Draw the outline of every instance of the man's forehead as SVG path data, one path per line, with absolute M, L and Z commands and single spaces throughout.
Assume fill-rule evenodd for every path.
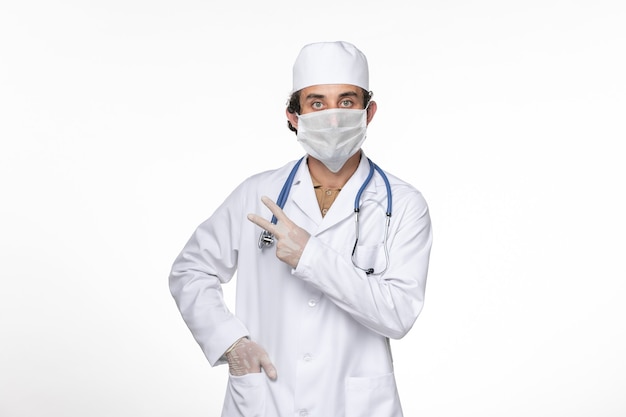
M 301 97 L 304 98 L 325 96 L 337 96 L 341 97 L 358 95 L 362 94 L 362 89 L 358 86 L 347 84 L 320 84 L 318 85 L 306 87 L 301 91 Z

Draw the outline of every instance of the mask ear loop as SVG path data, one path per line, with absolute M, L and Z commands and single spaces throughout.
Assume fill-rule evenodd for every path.
M 366 107 L 365 105 L 365 110 L 368 110 L 374 94 L 371 90 L 367 92 L 369 96 L 367 102 Z

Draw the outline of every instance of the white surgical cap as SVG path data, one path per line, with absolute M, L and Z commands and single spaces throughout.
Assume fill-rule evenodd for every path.
M 323 42 L 308 44 L 302 48 L 293 66 L 293 92 L 297 91 L 310 86 L 324 84 L 348 84 L 358 86 L 369 91 L 369 75 L 367 59 L 363 53 L 352 44 L 341 41 L 335 42 Z

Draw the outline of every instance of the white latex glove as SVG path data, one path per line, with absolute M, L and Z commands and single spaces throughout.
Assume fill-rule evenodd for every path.
M 268 197 L 264 196 L 260 199 L 270 210 L 277 220 L 276 226 L 268 220 L 255 214 L 248 214 L 248 219 L 265 230 L 273 234 L 277 240 L 276 245 L 276 256 L 282 261 L 294 268 L 296 268 L 305 247 L 310 237 L 309 233 L 291 221 L 280 207 Z
M 260 373 L 262 368 L 268 377 L 274 381 L 277 377 L 277 372 L 266 351 L 258 344 L 250 340 L 245 336 L 236 342 L 225 354 L 229 367 L 229 372 L 235 376 L 240 376 L 252 373 Z

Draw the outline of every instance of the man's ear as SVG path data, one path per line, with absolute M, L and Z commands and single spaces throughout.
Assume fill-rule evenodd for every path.
M 297 129 L 298 123 L 298 118 L 296 113 L 291 113 L 287 110 L 285 110 L 288 120 L 295 129 Z
M 370 101 L 367 110 L 367 122 L 368 126 L 369 124 L 373 118 L 377 110 L 377 105 L 375 101 Z

